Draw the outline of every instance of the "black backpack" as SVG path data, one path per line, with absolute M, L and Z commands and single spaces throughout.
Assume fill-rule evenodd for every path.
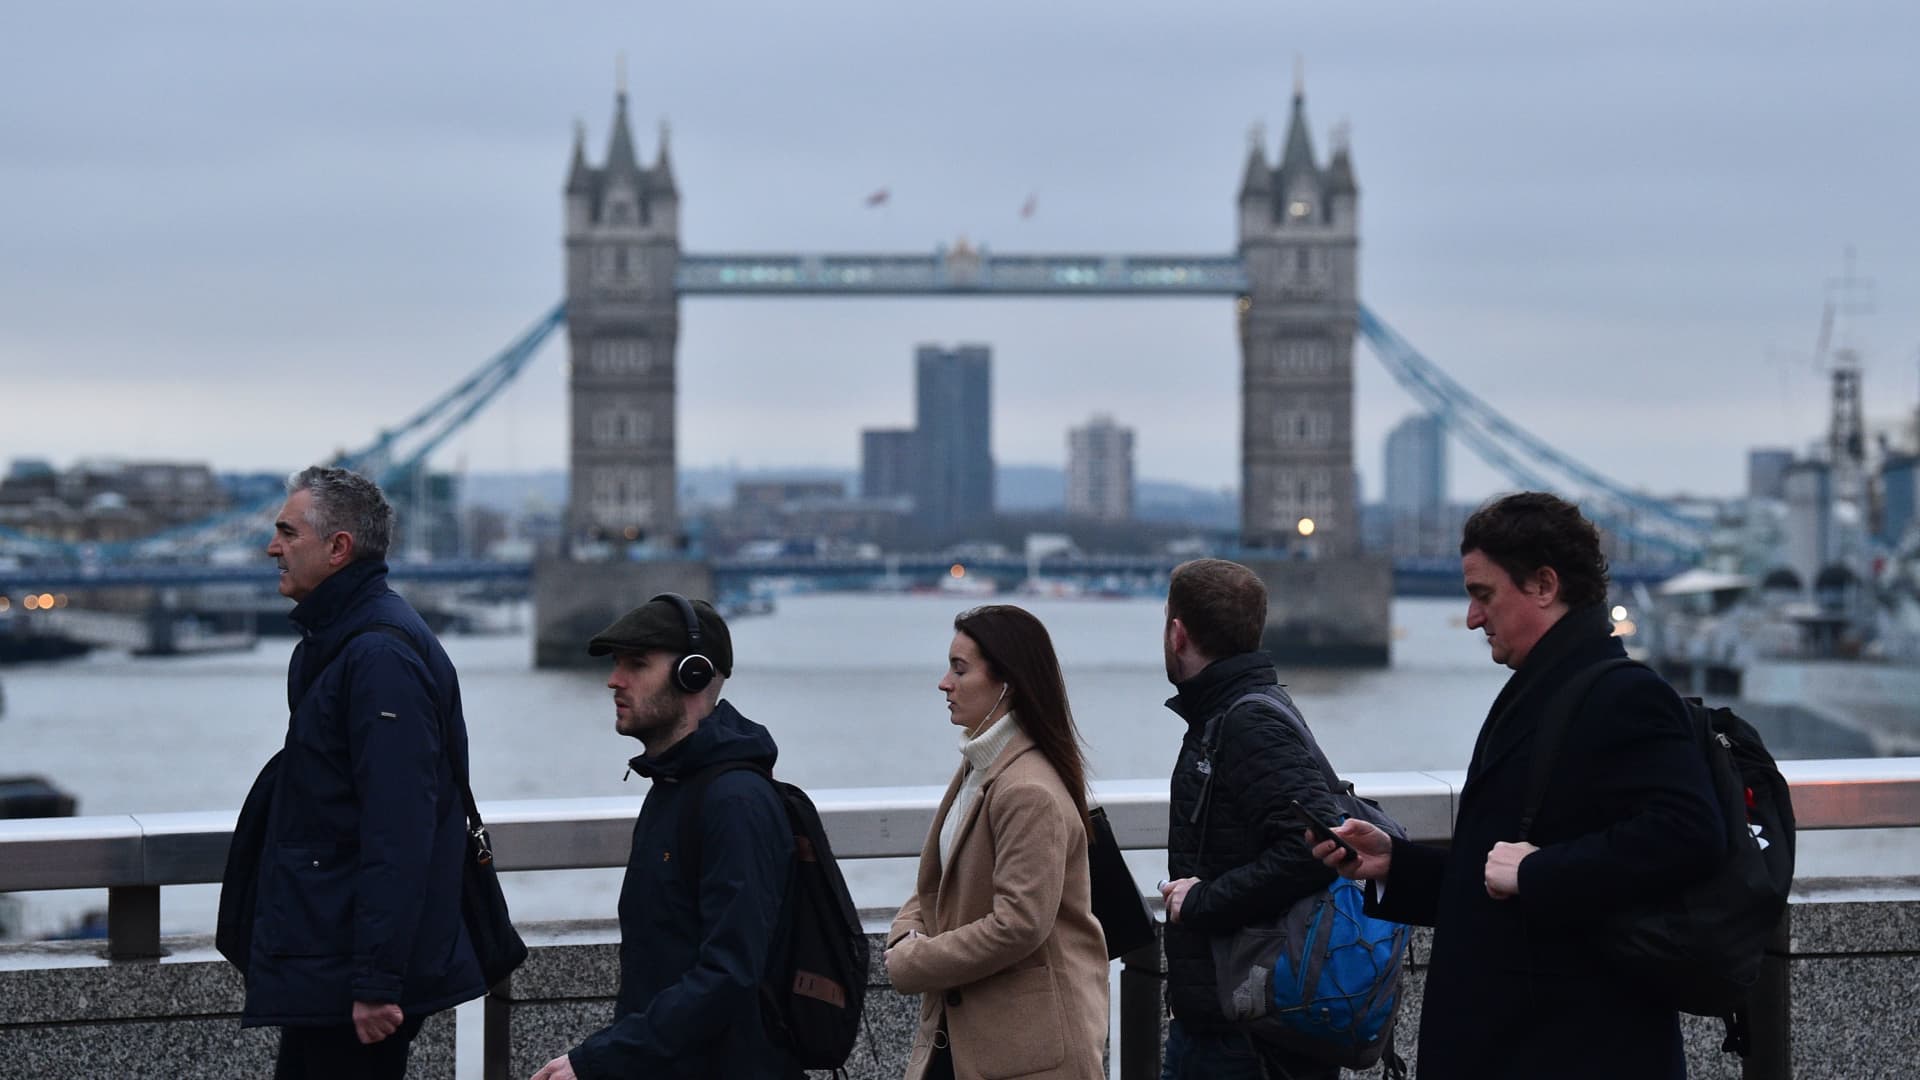
M 802 1069 L 840 1069 L 845 1065 L 859 1034 L 869 969 L 869 943 L 814 804 L 800 787 L 775 779 L 768 770 L 750 762 L 732 760 L 700 771 L 684 781 L 679 833 L 681 857 L 690 881 L 697 883 L 700 863 L 700 813 L 707 786 L 719 775 L 736 770 L 752 771 L 766 778 L 781 799 L 793 832 L 794 860 L 781 920 L 788 944 L 786 970 L 768 972 L 760 987 L 764 1017 L 774 1041 L 789 1050 Z
M 1746 1055 L 1749 1000 L 1769 943 L 1784 914 L 1793 877 L 1795 824 L 1789 788 L 1755 728 L 1728 709 L 1707 707 L 1696 697 L 1684 700 L 1707 765 L 1726 830 L 1727 856 L 1710 875 L 1670 894 L 1609 916 L 1604 933 L 1609 959 L 1657 1000 L 1683 1012 L 1726 1019 L 1728 1035 L 1723 1050 Z M 1583 669 L 1554 696 L 1539 727 L 1520 839 L 1525 840 L 1546 792 L 1553 761 L 1580 702 L 1602 676 L 1638 661 L 1617 657 Z

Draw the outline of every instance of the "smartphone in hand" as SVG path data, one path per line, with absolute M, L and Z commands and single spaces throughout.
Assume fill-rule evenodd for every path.
M 1334 826 L 1319 817 L 1296 800 L 1291 800 L 1291 807 L 1294 813 L 1305 825 L 1308 831 L 1319 841 L 1330 841 L 1336 844 L 1345 854 L 1341 861 L 1345 862 L 1358 858 L 1358 853 L 1352 846 L 1334 833 Z

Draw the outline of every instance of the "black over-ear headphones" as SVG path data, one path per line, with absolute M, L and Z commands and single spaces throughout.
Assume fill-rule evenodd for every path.
M 672 682 L 680 690 L 689 694 L 698 693 L 711 684 L 717 674 L 716 664 L 703 652 L 703 640 L 696 611 L 690 601 L 679 593 L 667 592 L 653 596 L 649 602 L 666 600 L 678 609 L 683 617 L 687 633 L 687 647 L 685 652 L 675 660 L 671 673 Z

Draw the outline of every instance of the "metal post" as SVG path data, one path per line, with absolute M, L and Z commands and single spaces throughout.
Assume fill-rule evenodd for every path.
M 1156 941 L 1125 955 L 1119 980 L 1120 990 L 1118 1048 L 1120 1056 L 1119 1080 L 1156 1080 L 1161 1070 L 1163 1011 L 1161 1002 L 1165 971 L 1160 942 Z
M 1790 1080 L 1792 1073 L 1791 1048 L 1791 987 L 1790 983 L 1791 911 L 1790 906 L 1776 927 L 1749 1003 L 1750 1049 L 1742 1070 L 1743 1080 Z
M 108 958 L 112 960 L 151 959 L 166 954 L 160 944 L 160 888 L 156 886 L 117 886 L 108 889 Z

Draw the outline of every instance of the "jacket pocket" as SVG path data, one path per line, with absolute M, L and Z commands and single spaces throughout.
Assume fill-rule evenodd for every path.
M 963 1005 L 947 1009 L 949 1030 L 954 1034 L 956 1056 L 964 1056 L 985 1080 L 1003 1080 L 1059 1068 L 1067 1057 L 1064 1012 L 1051 967 L 1041 966 L 1004 971 L 963 989 Z
M 354 882 L 357 861 L 352 851 L 332 845 L 284 845 L 274 849 L 265 876 L 268 901 L 265 907 L 266 919 L 259 932 L 260 945 L 269 954 L 285 956 L 340 955 L 350 953 L 353 938 Z

